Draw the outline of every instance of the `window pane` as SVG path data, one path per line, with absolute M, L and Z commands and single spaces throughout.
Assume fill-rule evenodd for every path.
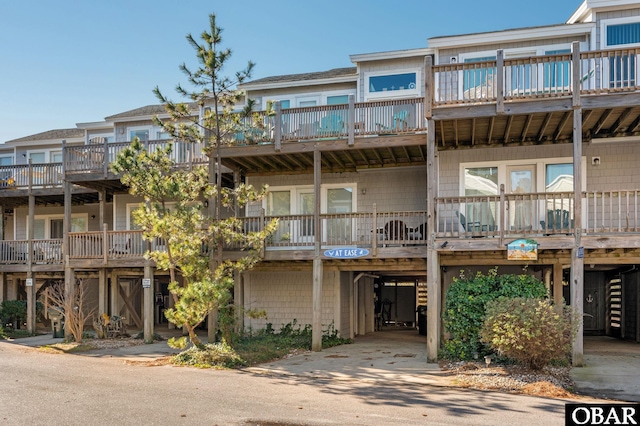
M 46 238 L 45 233 L 45 219 L 34 219 L 33 223 L 34 227 L 34 231 L 33 236 L 34 239 L 44 239 Z
M 289 215 L 291 211 L 291 200 L 290 191 L 273 191 L 268 193 L 267 202 L 267 215 L 271 216 L 284 215 Z
M 82 217 L 78 217 L 76 218 L 72 218 L 71 221 L 71 232 L 86 232 L 87 230 L 86 222 L 86 218 Z
M 31 158 L 32 163 L 37 164 L 41 164 L 45 163 L 45 153 L 43 152 L 39 152 L 37 153 L 30 153 L 29 156 L 30 160 Z
M 498 194 L 498 167 L 485 167 L 483 168 L 471 168 L 465 169 L 464 183 L 465 185 L 465 196 L 496 195 Z
M 61 163 L 63 160 L 63 156 L 62 152 L 52 152 L 51 155 L 51 159 L 53 163 Z
M 300 107 L 305 107 L 314 106 L 318 103 L 314 100 L 310 101 L 300 101 L 299 104 Z
M 348 95 L 342 95 L 338 96 L 328 96 L 327 99 L 327 105 L 329 105 L 348 104 Z
M 8 157 L 0 157 L 0 166 L 11 165 L 13 164 L 13 158 L 10 156 L 6 156 Z
M 486 68 L 479 68 L 471 70 L 465 70 L 463 74 L 463 89 L 465 92 L 473 88 L 483 87 L 487 88 L 489 82 L 492 81 L 496 72 L 496 68 Z M 496 60 L 496 56 L 487 56 L 489 57 L 468 58 L 463 61 L 466 63 L 482 62 L 487 61 Z M 472 93 L 465 96 L 468 98 L 477 98 L 481 97 L 481 94 L 476 93 Z M 493 96 L 493 90 L 491 94 Z
M 327 189 L 327 213 L 350 213 L 352 210 L 352 188 L 336 188 L 332 189 Z
M 369 77 L 369 93 L 388 91 L 394 91 L 412 89 L 416 89 L 416 73 L 407 73 L 401 74 L 379 76 L 373 76 Z
M 640 42 L 640 23 L 627 23 L 629 24 L 611 25 L 607 26 L 607 46 L 630 44 Z
M 282 100 L 280 101 L 281 105 L 281 109 L 289 109 L 290 107 L 290 100 Z
M 564 164 L 550 164 L 546 165 L 545 188 L 545 192 L 569 192 L 573 191 L 573 163 L 566 163 Z
M 545 88 L 564 88 L 569 86 L 570 82 L 570 61 L 557 61 L 559 62 L 544 63 L 544 84 Z M 570 49 L 563 49 L 559 50 L 545 51 L 545 55 L 551 55 L 572 53 Z
M 149 130 L 132 130 L 134 131 L 130 131 L 130 140 L 132 140 L 136 137 L 137 137 L 142 141 L 149 141 Z

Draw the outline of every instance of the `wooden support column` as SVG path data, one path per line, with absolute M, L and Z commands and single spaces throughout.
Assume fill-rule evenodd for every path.
M 441 286 L 439 256 L 435 246 L 435 197 L 437 197 L 438 180 L 437 171 L 437 150 L 435 140 L 435 122 L 431 119 L 427 119 L 427 226 L 428 232 L 426 268 L 427 270 L 427 294 L 428 298 L 427 307 L 427 362 L 436 362 L 440 345 L 441 325 Z
M 348 145 L 353 146 L 355 142 L 355 121 L 356 117 L 355 112 L 355 95 L 348 95 L 348 102 L 349 106 L 348 113 Z M 364 129 L 360 130 L 363 131 Z
M 563 303 L 563 282 L 562 284 L 563 276 L 563 269 L 562 264 L 556 262 L 553 266 L 553 296 L 554 304 L 559 305 Z
M 281 101 L 275 101 L 275 110 L 276 116 L 275 114 L 274 143 L 274 148 L 277 153 L 281 150 L 282 128 L 283 121 L 282 118 L 282 114 Z
M 118 304 L 119 293 L 118 286 L 119 288 L 118 276 L 116 270 L 111 270 L 110 279 L 110 286 L 109 290 L 110 292 L 110 298 L 109 315 L 118 315 L 119 309 L 119 302 Z
M 154 310 L 155 306 L 154 293 L 154 281 L 153 268 L 151 265 L 149 260 L 146 260 L 144 268 L 143 291 L 143 325 L 144 342 L 148 344 L 153 343 L 154 323 Z
M 313 267 L 312 316 L 312 351 L 322 351 L 322 295 L 323 273 L 323 264 L 320 256 L 321 238 L 320 213 L 321 165 L 321 154 L 317 147 L 314 149 L 314 198 L 315 202 L 314 217 L 314 252 Z
M 234 275 L 234 300 L 236 320 L 236 332 L 242 332 L 244 329 L 244 289 L 243 274 L 235 270 Z
M 4 240 L 4 223 L 5 215 L 4 206 L 0 205 L 0 240 Z
M 33 173 L 31 159 L 29 159 L 29 174 L 28 217 L 29 224 L 28 231 L 28 263 L 27 274 L 25 284 L 25 288 L 27 295 L 27 330 L 31 333 L 36 333 L 36 282 L 32 272 L 34 261 L 35 249 L 33 241 L 34 235 L 35 196 L 33 195 L 32 188 Z
M 99 223 L 101 227 L 105 224 L 106 214 L 105 216 L 106 206 L 106 190 L 100 190 L 99 193 Z
M 7 274 L 3 272 L 0 272 L 0 302 L 1 304 L 4 300 L 8 300 L 7 297 Z
M 73 298 L 75 291 L 75 282 L 74 271 L 71 269 L 69 260 L 70 252 L 70 241 L 69 234 L 71 231 L 71 207 L 72 203 L 71 186 L 70 182 L 66 180 L 66 157 L 63 157 L 63 168 L 64 180 L 63 184 L 64 192 L 64 209 L 63 232 L 63 250 L 65 281 L 65 298 Z M 64 330 L 65 339 L 69 339 L 71 336 L 69 329 L 66 325 Z M 62 140 L 63 156 L 66 155 L 66 140 Z
M 365 284 L 362 280 L 358 280 L 356 289 L 357 295 L 357 335 L 365 335 L 366 331 L 366 318 L 364 288 Z
M 545 287 L 547 291 L 547 297 L 550 298 L 552 293 L 551 282 L 552 273 L 552 269 L 548 267 L 544 269 L 544 281 Z
M 98 272 L 98 309 L 97 316 L 107 312 L 108 307 L 107 306 L 108 295 L 107 290 L 108 292 L 107 285 L 107 272 L 105 268 L 101 268 Z
M 572 250 L 570 287 L 571 285 L 571 304 L 580 318 L 577 335 L 573 346 L 572 357 L 573 367 L 584 366 L 583 340 L 584 288 L 584 250 L 581 244 L 582 221 L 582 114 L 580 92 L 581 87 L 580 80 L 581 73 L 580 66 L 580 55 L 579 42 L 573 42 L 572 47 L 573 113 L 573 133 L 574 203 L 575 241 Z

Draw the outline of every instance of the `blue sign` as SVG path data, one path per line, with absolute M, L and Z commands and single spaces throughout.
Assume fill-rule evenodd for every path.
M 349 259 L 362 257 L 366 256 L 370 253 L 367 249 L 359 248 L 335 248 L 333 249 L 325 250 L 323 254 L 327 257 L 339 259 Z

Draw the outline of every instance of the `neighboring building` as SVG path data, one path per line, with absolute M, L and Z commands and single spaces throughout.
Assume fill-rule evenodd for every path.
M 246 230 L 261 226 L 263 218 L 279 217 L 279 231 L 268 240 L 262 263 L 240 277 L 235 289 L 236 300 L 247 308 L 266 309 L 268 320 L 244 319 L 245 328 L 277 327 L 290 322 L 332 326 L 347 338 L 374 331 L 374 299 L 391 301 L 391 321 L 414 324 L 417 305 L 428 299 L 427 351 L 435 361 L 442 334 L 440 315 L 447 287 L 460 270 L 477 271 L 499 266 L 501 273 L 526 271 L 544 280 L 555 301 L 565 300 L 585 314 L 584 326 L 574 347 L 574 363 L 582 365 L 582 333 L 606 334 L 640 341 L 639 252 L 640 128 L 639 56 L 640 40 L 640 1 L 586 0 L 565 24 L 428 39 L 428 48 L 350 56 L 355 67 L 305 74 L 270 77 L 243 84 L 241 88 L 263 110 L 274 100 L 276 115 L 264 115 L 265 130 L 245 126 L 231 145 L 220 148 L 227 186 L 241 180 L 256 186 L 268 183 L 271 193 L 261 204 L 248 206 L 245 213 Z M 34 278 L 37 289 L 67 274 L 94 280 L 99 311 L 125 315 L 141 329 L 145 315 L 161 322 L 161 308 L 143 304 L 141 279 L 152 278 L 149 300 L 168 301 L 167 276 L 153 272 L 142 256 L 145 246 L 130 217 L 136 203 L 106 164 L 136 135 L 153 146 L 166 143 L 166 136 L 152 124 L 152 116 L 165 114 L 162 106 L 150 106 L 107 117 L 104 122 L 84 123 L 74 129 L 10 141 L 0 148 L 0 203 L 4 235 L 0 257 L 0 298 L 26 298 L 25 278 Z M 174 152 L 178 163 L 206 163 L 199 149 L 178 144 Z M 509 249 L 508 244 L 518 240 L 537 248 L 537 256 Z M 63 164 L 44 164 L 55 160 L 64 138 Z M 23 153 L 33 159 L 31 167 L 18 162 Z M 69 183 L 66 198 L 61 176 Z

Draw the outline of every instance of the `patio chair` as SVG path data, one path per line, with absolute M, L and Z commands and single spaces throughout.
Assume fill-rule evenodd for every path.
M 390 220 L 384 227 L 384 234 L 385 240 L 396 241 L 402 243 L 407 240 L 408 234 L 408 229 L 404 222 L 400 220 Z
M 559 209 L 553 210 L 547 210 L 547 221 L 544 220 L 540 221 L 541 229 L 544 231 L 570 231 L 574 226 L 574 220 L 569 218 L 570 214 L 569 210 Z
M 329 114 L 322 118 L 320 125 L 316 133 L 321 136 L 336 136 L 340 135 L 343 131 L 344 127 L 344 120 L 340 115 L 336 114 Z
M 131 248 L 131 242 L 130 237 L 126 236 L 119 235 L 115 235 L 113 239 L 113 244 L 109 252 L 116 255 L 126 255 L 130 254 Z

